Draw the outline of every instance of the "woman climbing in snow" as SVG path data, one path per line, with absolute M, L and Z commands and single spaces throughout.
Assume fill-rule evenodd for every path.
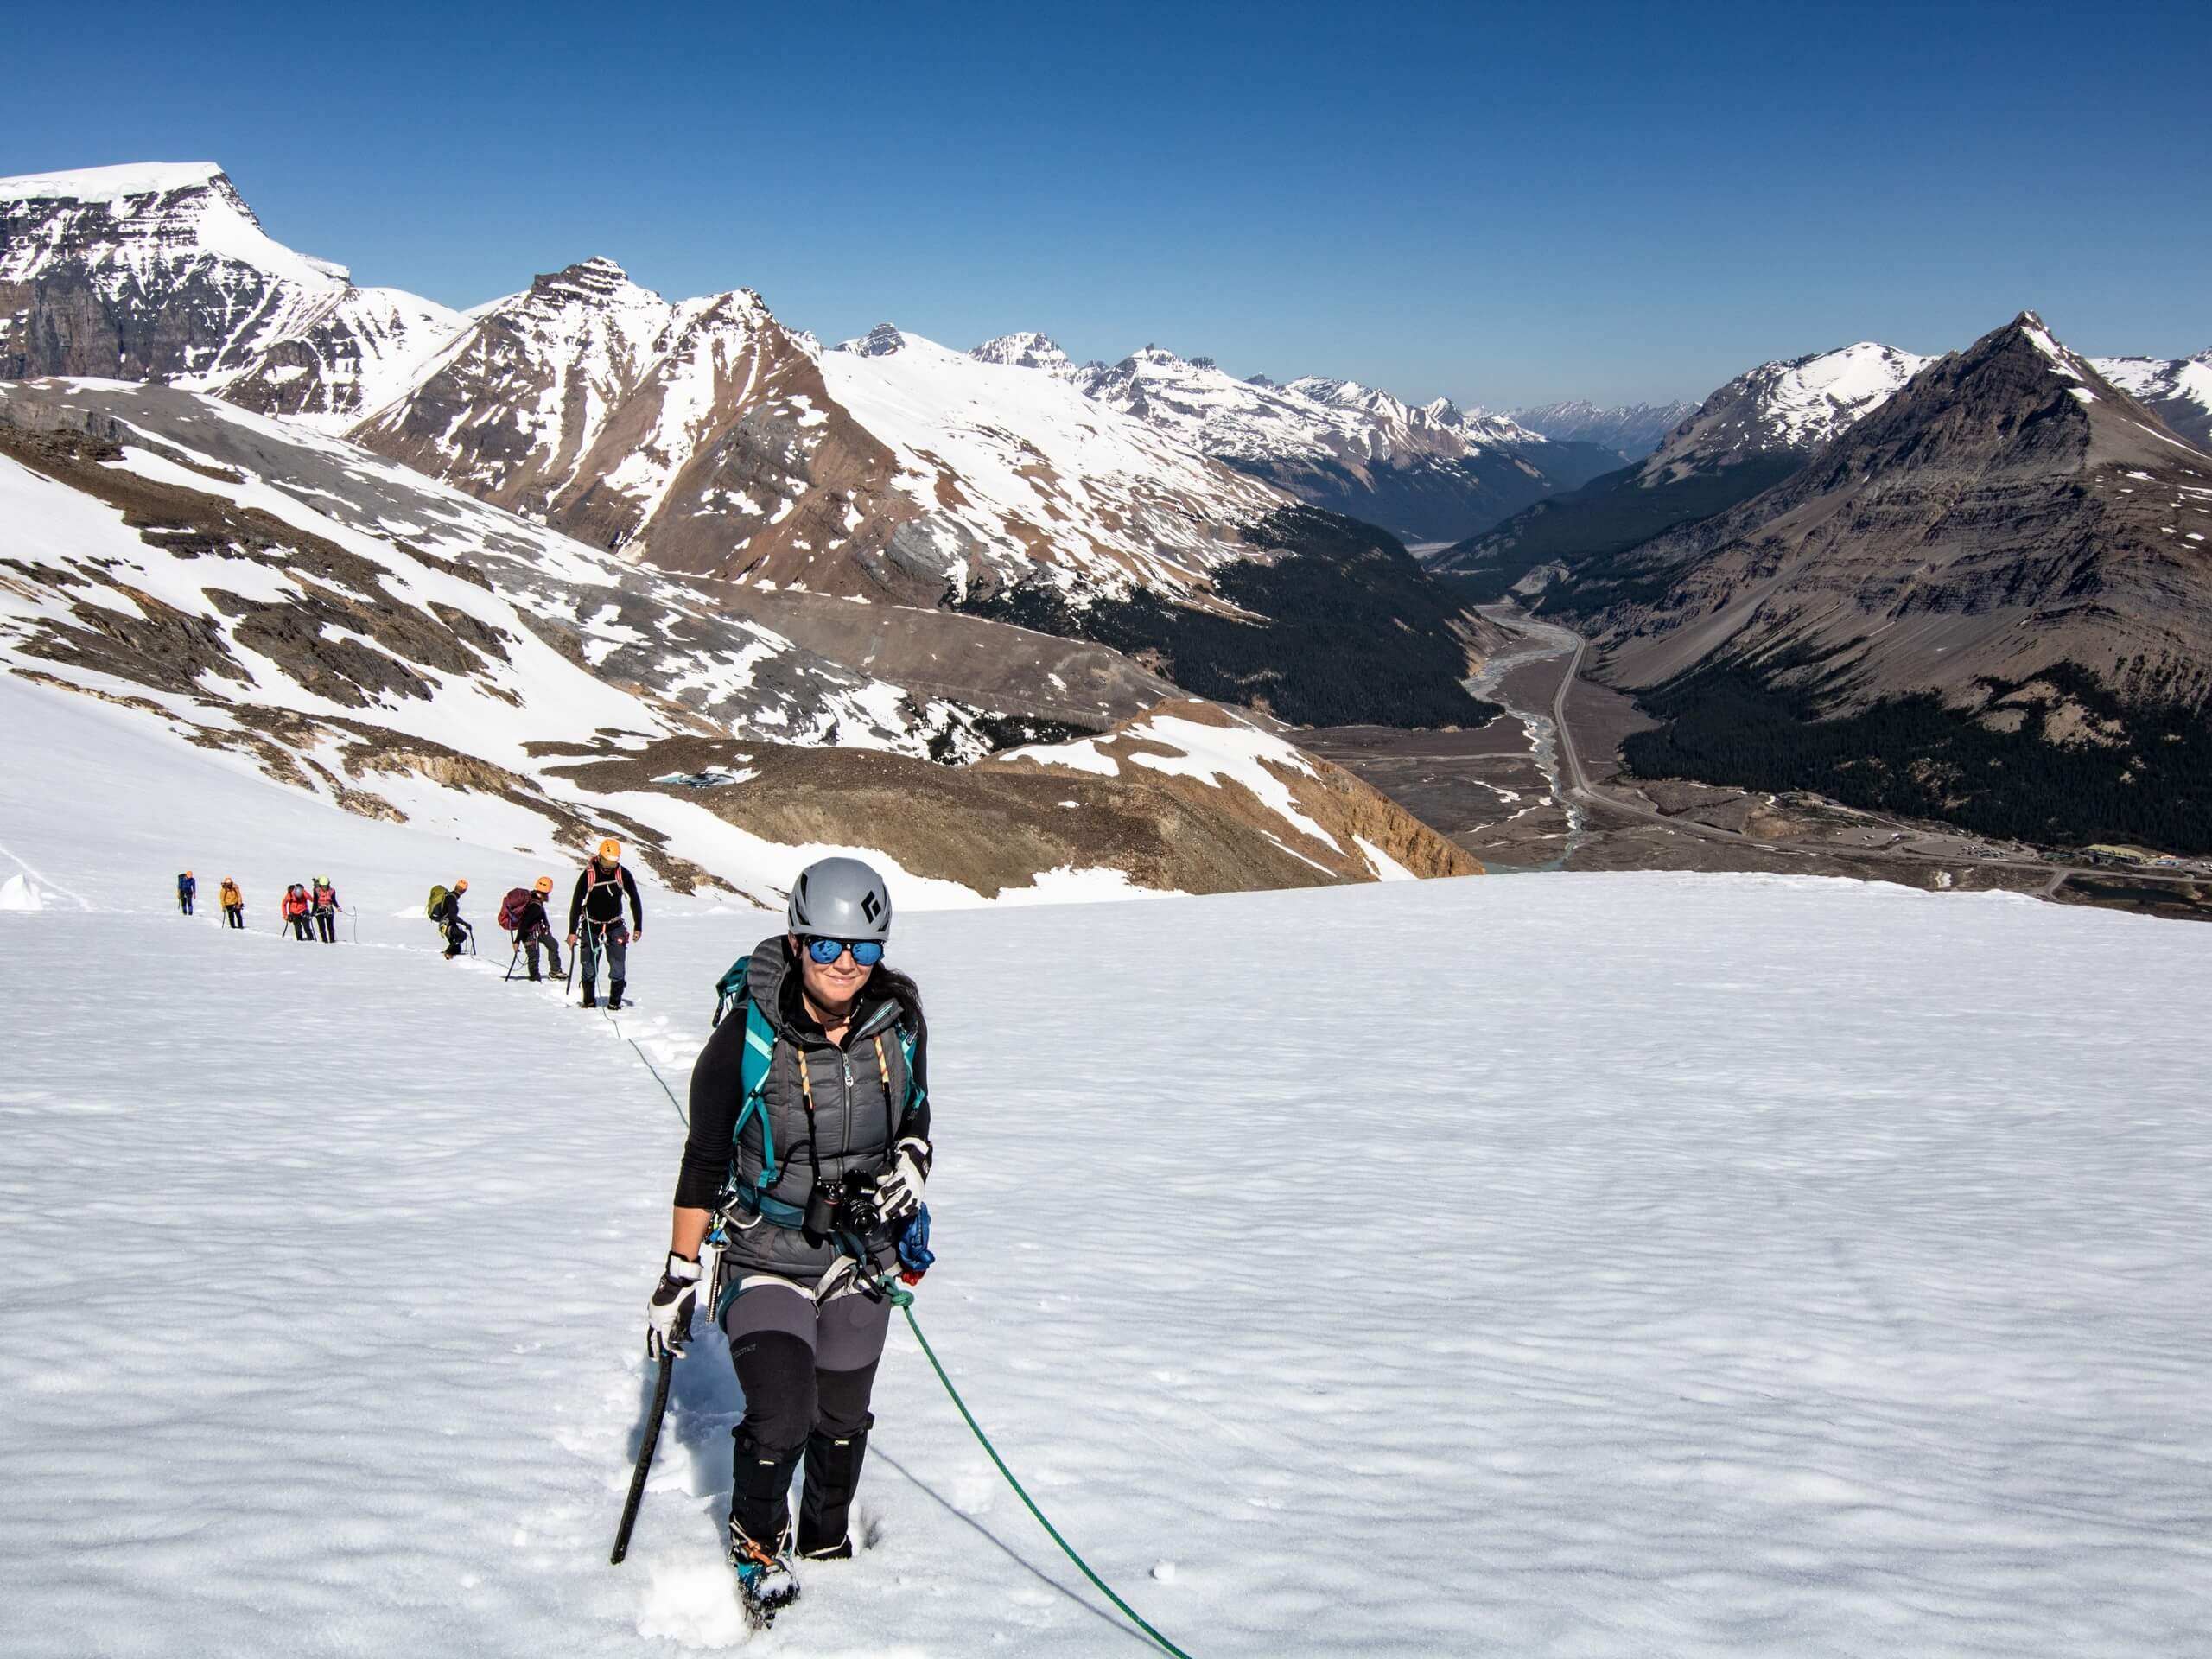
M 682 1351 L 702 1276 L 700 1249 L 719 1215 L 726 1236 L 709 1295 L 745 1393 L 746 1414 L 736 1429 L 728 1551 L 751 1610 L 768 1614 L 798 1596 L 793 1559 L 842 1560 L 853 1553 L 848 1520 L 873 1420 L 868 1403 L 890 1318 L 875 1281 L 899 1264 L 898 1241 L 917 1218 L 932 1158 L 925 1080 L 926 1031 L 915 982 L 882 961 L 893 913 L 883 880 L 862 861 L 833 857 L 808 867 L 792 887 L 785 931 L 763 941 L 745 962 L 734 1011 L 717 1026 L 696 1065 L 690 1090 L 690 1129 L 676 1188 L 671 1250 L 649 1311 L 648 1354 Z M 794 1540 L 787 1499 L 794 1471 L 804 1459 L 804 1483 Z

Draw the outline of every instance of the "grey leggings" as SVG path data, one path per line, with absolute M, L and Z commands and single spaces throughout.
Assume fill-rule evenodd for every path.
M 788 1487 L 803 1452 L 809 1466 L 798 1545 L 803 1552 L 834 1543 L 846 1536 L 847 1516 L 873 1418 L 868 1410 L 873 1382 L 887 1335 L 890 1306 L 855 1293 L 839 1296 L 821 1306 L 789 1281 L 754 1274 L 743 1278 L 721 1319 L 746 1402 L 744 1418 L 734 1431 L 733 1522 L 756 1541 L 775 1538 L 788 1522 Z

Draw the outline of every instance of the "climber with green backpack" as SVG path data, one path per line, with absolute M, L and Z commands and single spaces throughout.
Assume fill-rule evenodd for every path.
M 861 861 L 833 857 L 808 867 L 792 887 L 785 931 L 764 940 L 723 979 L 724 1007 L 691 1075 L 689 1133 L 675 1193 L 671 1249 L 649 1306 L 648 1355 L 681 1354 L 701 1293 L 728 1343 L 746 1402 L 736 1430 L 728 1553 L 748 1608 L 761 1621 L 797 1597 L 796 1559 L 841 1560 L 853 1554 L 849 1517 L 873 1421 L 869 1402 L 889 1323 L 881 1281 L 903 1268 L 911 1281 L 928 1262 L 923 1191 L 932 1161 L 926 1077 L 926 1028 L 915 982 L 883 962 L 892 906 L 880 876 Z M 803 1459 L 806 1471 L 794 1536 L 787 1497 L 794 1472 Z M 717 1243 L 711 1277 L 700 1259 L 710 1236 Z
M 448 945 L 443 954 L 448 960 L 460 956 L 471 942 L 471 930 L 460 913 L 461 898 L 469 886 L 466 879 L 457 879 L 449 889 L 442 885 L 431 887 L 426 903 L 426 915 L 438 925 Z

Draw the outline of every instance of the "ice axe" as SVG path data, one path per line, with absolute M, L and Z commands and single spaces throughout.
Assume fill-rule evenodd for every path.
M 654 1397 L 610 1558 L 610 1565 L 620 1565 L 625 1559 L 658 1442 L 669 1395 L 676 1356 L 673 1351 L 664 1348 L 660 1355 L 658 1376 Z

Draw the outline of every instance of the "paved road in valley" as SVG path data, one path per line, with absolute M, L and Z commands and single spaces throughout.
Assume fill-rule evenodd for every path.
M 2043 893 L 2052 895 L 2069 876 L 2124 874 L 2145 880 L 2179 885 L 2202 880 L 2199 876 L 2168 874 L 2132 868 L 2055 865 L 2046 859 L 1946 858 L 1904 847 L 1827 847 L 1813 849 L 1758 839 L 1744 833 L 1665 813 L 1647 803 L 1633 803 L 1599 792 L 1587 778 L 1568 720 L 1567 702 L 1588 647 L 1588 640 L 1561 627 L 1517 620 L 1503 624 L 1538 639 L 1548 632 L 1573 639 L 1573 649 L 1551 707 L 1554 733 L 1562 769 L 1562 786 L 1586 805 L 1658 824 L 1674 831 L 1783 855 L 1806 855 L 1814 850 L 1856 858 L 1888 859 L 1925 865 L 1930 862 L 2038 872 L 2050 877 Z M 1863 814 L 1877 823 L 1888 822 Z

